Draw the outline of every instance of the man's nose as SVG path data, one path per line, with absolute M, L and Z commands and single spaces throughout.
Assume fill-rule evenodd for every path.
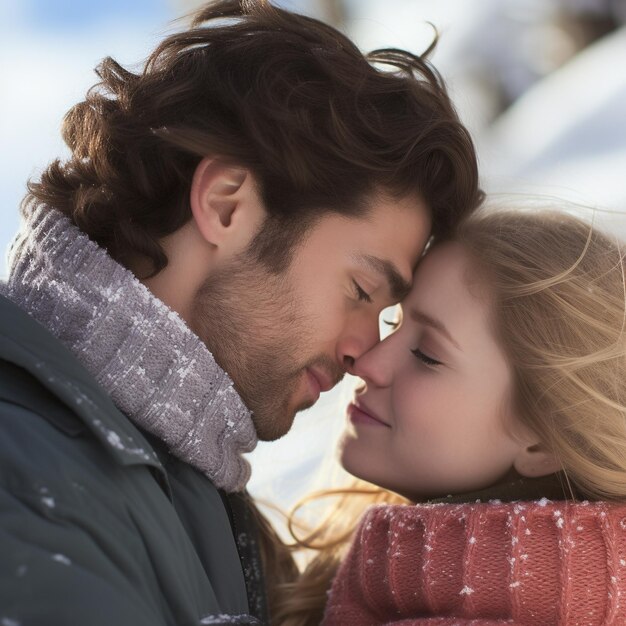
M 368 315 L 356 320 L 350 320 L 346 325 L 337 345 L 339 361 L 347 372 L 352 374 L 355 363 L 359 358 L 379 342 L 379 335 L 378 316 Z

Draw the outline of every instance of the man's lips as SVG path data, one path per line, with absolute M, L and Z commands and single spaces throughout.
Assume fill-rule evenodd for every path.
M 306 368 L 305 370 L 310 390 L 313 396 L 313 401 L 316 402 L 321 392 L 328 391 L 337 384 L 340 380 L 333 380 L 331 376 L 320 370 L 315 368 Z
M 385 422 L 364 405 L 361 403 L 353 402 L 348 405 L 347 412 L 350 419 L 353 423 L 359 423 L 377 425 L 390 428 L 390 425 Z
M 324 392 L 330 390 L 336 385 L 338 381 L 331 379 L 331 377 L 324 372 L 318 369 L 312 368 L 307 368 L 307 372 L 314 378 L 317 383 L 319 387 L 320 392 Z

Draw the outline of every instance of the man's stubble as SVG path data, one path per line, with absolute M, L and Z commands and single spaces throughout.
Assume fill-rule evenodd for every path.
M 290 428 L 296 413 L 311 406 L 314 402 L 292 397 L 302 387 L 305 367 L 316 364 L 337 379 L 342 375 L 336 363 L 329 356 L 313 354 L 315 342 L 289 279 L 288 271 L 278 274 L 270 273 L 249 253 L 245 253 L 225 267 L 215 271 L 205 282 L 196 295 L 192 313 L 192 329 L 207 346 L 220 366 L 230 375 L 238 392 L 252 413 L 259 440 L 275 440 L 284 435 Z

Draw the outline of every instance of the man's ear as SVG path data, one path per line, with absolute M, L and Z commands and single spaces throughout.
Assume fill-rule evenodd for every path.
M 561 464 L 555 454 L 542 443 L 538 442 L 534 442 L 521 447 L 519 452 L 514 462 L 514 469 L 522 476 L 532 478 L 544 476 L 554 473 L 562 469 Z
M 190 203 L 193 219 L 202 238 L 209 244 L 225 251 L 238 251 L 245 248 L 265 219 L 265 209 L 257 191 L 255 183 L 249 170 L 230 164 L 213 157 L 205 157 L 197 166 L 193 176 L 190 193 Z

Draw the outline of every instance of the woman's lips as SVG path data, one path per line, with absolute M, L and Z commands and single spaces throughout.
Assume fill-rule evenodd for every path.
M 372 413 L 367 408 L 362 405 L 358 405 L 354 403 L 350 403 L 347 408 L 347 413 L 351 422 L 357 424 L 367 424 L 381 426 L 390 428 L 389 424 L 385 423 Z

